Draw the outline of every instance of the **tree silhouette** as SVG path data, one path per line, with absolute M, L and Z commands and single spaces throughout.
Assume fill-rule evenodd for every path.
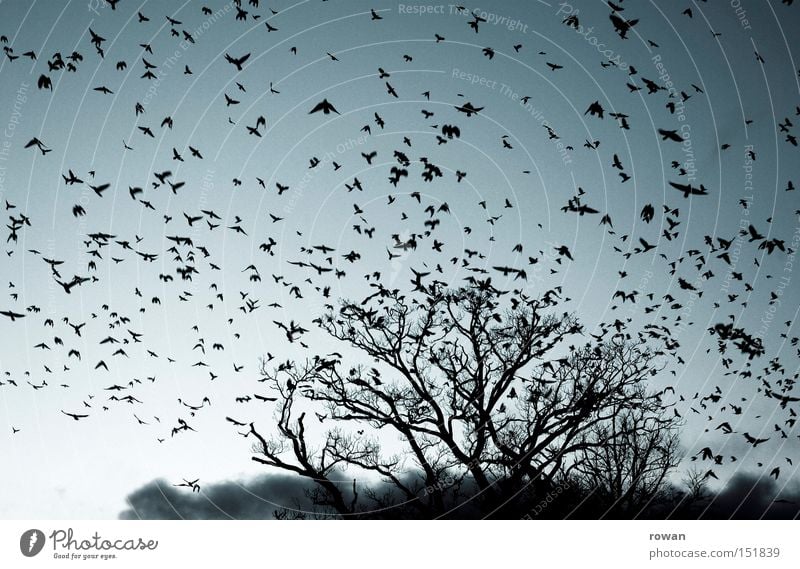
M 574 475 L 570 479 L 583 489 L 583 493 L 592 495 L 588 501 L 595 512 L 601 512 L 606 517 L 630 518 L 640 515 L 652 506 L 666 501 L 665 482 L 667 476 L 680 462 L 678 425 L 676 421 L 665 414 L 658 400 L 643 398 L 642 402 L 646 407 L 626 407 L 607 421 L 594 426 L 588 434 L 588 441 L 601 443 L 586 446 L 578 454 L 578 459 L 573 463 Z
M 255 461 L 314 480 L 317 486 L 312 500 L 329 514 L 420 517 L 465 516 L 521 517 L 531 505 L 564 481 L 577 481 L 588 489 L 594 485 L 609 499 L 630 508 L 653 496 L 674 464 L 673 422 L 664 414 L 659 396 L 648 391 L 647 380 L 658 372 L 658 352 L 621 330 L 595 335 L 587 342 L 582 326 L 572 314 L 560 310 L 560 287 L 533 298 L 520 290 L 500 291 L 488 281 L 473 281 L 460 289 L 419 285 L 408 295 L 376 285 L 378 291 L 359 302 L 346 301 L 315 321 L 348 355 L 337 352 L 299 362 L 287 361 L 272 369 L 262 359 L 261 372 L 277 399 L 273 432 L 267 436 L 250 423 Z

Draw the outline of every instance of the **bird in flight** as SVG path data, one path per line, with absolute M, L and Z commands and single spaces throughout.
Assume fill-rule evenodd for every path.
M 699 188 L 688 184 L 682 184 L 674 182 L 669 182 L 669 185 L 675 189 L 683 193 L 684 198 L 687 198 L 691 195 L 696 195 L 700 196 L 704 195 L 708 195 L 708 191 L 701 183 Z
M 89 417 L 89 415 L 87 414 L 81 414 L 65 412 L 66 411 L 61 410 L 61 413 L 75 420 L 76 421 Z
M 252 53 L 248 53 L 240 57 L 233 57 L 226 52 L 224 56 L 226 61 L 236 67 L 237 71 L 243 71 L 243 65 L 250 57 Z
M 325 115 L 332 113 L 340 114 L 338 110 L 326 99 L 324 99 L 315 105 L 309 112 L 309 114 L 313 114 L 321 111 Z
M 457 111 L 464 113 L 467 117 L 471 117 L 474 114 L 478 113 L 484 109 L 484 107 L 474 107 L 469 101 L 463 105 L 455 107 Z
M 7 310 L 3 310 L 5 311 L 0 311 L 0 315 L 4 316 L 8 318 L 13 322 L 17 320 L 18 319 L 23 318 L 27 315 Z

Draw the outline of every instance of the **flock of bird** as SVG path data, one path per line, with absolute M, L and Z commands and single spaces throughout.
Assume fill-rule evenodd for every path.
M 26 324 L 39 335 L 30 348 L 61 359 L 59 367 L 2 370 L 0 398 L 10 390 L 70 390 L 74 404 L 59 410 L 67 422 L 100 422 L 105 414 L 120 410 L 162 443 L 199 433 L 194 419 L 211 409 L 214 390 L 233 376 L 249 377 L 253 385 L 229 396 L 239 414 L 224 419 L 245 438 L 252 417 L 266 415 L 273 398 L 259 389 L 255 361 L 229 361 L 226 368 L 211 363 L 210 353 L 223 354 L 258 322 L 294 350 L 315 352 L 311 325 L 293 312 L 313 297 L 333 305 L 336 291 L 351 280 L 374 290 L 394 285 L 423 291 L 433 283 L 502 283 L 513 288 L 533 284 L 533 272 L 557 280 L 569 264 L 589 261 L 567 244 L 516 243 L 495 263 L 490 248 L 504 232 L 505 212 L 516 209 L 523 218 L 529 205 L 509 195 L 474 203 L 454 189 L 470 176 L 466 167 L 451 168 L 436 158 L 437 149 L 480 134 L 482 114 L 492 112 L 491 102 L 469 102 L 452 93 L 417 89 L 399 73 L 408 64 L 451 38 L 436 33 L 430 43 L 372 70 L 376 97 L 394 101 L 412 97 L 404 124 L 395 124 L 375 110 L 363 110 L 362 135 L 379 131 L 395 144 L 391 152 L 369 146 L 331 161 L 308 155 L 309 171 L 377 172 L 380 177 L 354 173 L 336 190 L 341 201 L 355 196 L 348 236 L 362 247 L 342 250 L 333 242 L 307 242 L 295 250 L 288 248 L 289 237 L 305 238 L 306 218 L 280 212 L 298 189 L 271 176 L 232 178 L 229 191 L 251 191 L 271 204 L 262 226 L 247 212 L 232 213 L 190 205 L 191 184 L 180 173 L 204 162 L 209 151 L 197 141 L 162 151 L 146 183 L 114 183 L 110 173 L 89 164 L 70 164 L 61 175 L 62 188 L 88 188 L 90 199 L 69 204 L 66 212 L 88 228 L 81 240 L 51 255 L 19 243 L 36 243 L 37 221 L 23 211 L 24 195 L 7 197 L 6 257 L 25 256 L 25 263 L 44 265 L 64 304 L 77 292 L 85 302 L 98 287 L 111 286 L 116 268 L 136 264 L 140 281 L 112 284 L 129 289 L 131 305 L 97 304 L 85 320 L 66 312 L 58 318 L 43 317 L 39 301 L 22 306 L 12 274 L 0 311 L 3 336 Z M 596 73 L 618 73 L 632 95 L 641 92 L 666 110 L 657 117 L 662 150 L 671 162 L 668 202 L 644 204 L 637 234 L 618 233 L 613 212 L 604 210 L 595 194 L 582 188 L 561 200 L 560 215 L 575 216 L 605 232 L 620 263 L 616 288 L 610 295 L 608 317 L 591 334 L 597 341 L 619 335 L 647 339 L 675 364 L 666 373 L 686 375 L 683 347 L 676 331 L 691 325 L 683 311 L 688 302 L 708 304 L 714 315 L 708 358 L 719 356 L 724 380 L 691 393 L 666 383 L 659 394 L 674 416 L 700 422 L 714 436 L 735 437 L 752 449 L 774 445 L 774 455 L 757 463 L 777 479 L 794 461 L 778 452 L 783 439 L 799 437 L 796 427 L 799 397 L 794 395 L 800 338 L 792 334 L 793 316 L 777 333 L 794 352 L 777 356 L 762 336 L 740 324 L 740 312 L 758 298 L 772 306 L 782 294 L 777 273 L 754 278 L 766 256 L 794 256 L 796 244 L 791 235 L 775 235 L 772 217 L 706 237 L 702 243 L 676 249 L 684 226 L 683 205 L 715 195 L 720 189 L 691 181 L 681 162 L 681 137 L 675 115 L 676 102 L 688 105 L 704 90 L 696 84 L 672 94 L 656 79 L 603 60 Z M 76 49 L 44 55 L 0 37 L 8 66 L 23 57 L 36 63 L 37 97 L 53 97 L 63 76 L 117 56 L 103 29 L 106 18 L 115 18 L 125 3 L 106 0 L 108 7 Z M 187 323 L 186 339 L 197 361 L 182 360 L 155 347 L 161 332 L 137 327 L 144 312 L 169 312 L 176 302 L 213 310 L 220 305 L 228 307 L 225 331 Z M 217 103 L 222 128 L 245 140 L 269 137 L 270 114 L 262 112 L 252 121 L 231 114 L 264 80 L 248 73 L 253 53 L 224 51 L 230 87 Z M 208 395 L 197 401 L 177 400 L 173 418 L 148 413 L 148 386 L 160 379 L 147 371 L 153 361 L 181 367 L 207 383 Z M 104 219 L 92 219 L 94 206 L 114 193 L 132 215 L 148 216 L 163 225 L 163 234 L 122 234 Z M 129 111 L 136 127 L 133 138 L 123 141 L 118 152 L 131 153 L 169 137 L 177 121 L 171 116 L 151 117 L 140 102 Z M 281 35 L 281 12 L 238 0 L 220 27 L 261 21 L 268 41 Z M 183 18 L 144 11 L 134 16 L 144 38 L 165 24 L 174 43 L 187 42 L 189 55 L 196 41 Z M 441 232 L 455 209 L 475 207 L 487 226 L 462 228 L 463 238 L 476 245 L 458 250 Z M 117 72 L 141 65 L 143 82 L 155 81 L 159 66 L 153 63 L 170 50 L 142 41 L 137 57 L 112 61 Z M 620 184 L 630 184 L 632 171 L 614 151 L 588 138 L 575 155 L 599 156 Z M 665 291 L 640 291 L 624 263 L 644 257 L 664 275 Z M 333 122 L 350 110 L 347 99 L 332 92 L 303 109 L 305 116 Z M 586 120 L 611 122 L 624 131 L 637 125 L 629 114 L 610 112 L 591 95 L 584 100 Z M 707 446 L 689 456 L 703 466 L 706 478 L 717 478 L 716 467 L 737 462 L 741 457 Z M 612 31 L 626 43 L 640 26 L 622 4 L 607 2 Z M 222 240 L 258 244 L 256 260 L 236 264 L 247 256 L 220 258 Z M 100 381 L 118 369 L 137 370 L 127 379 L 91 391 L 80 378 L 85 367 Z M 23 147 L 43 161 L 70 149 L 55 149 L 35 135 Z M 408 283 L 389 283 L 386 267 L 403 260 L 414 275 Z M 479 51 L 491 60 L 505 50 L 526 58 L 529 47 L 516 42 Z M 487 22 L 474 13 L 465 20 L 463 33 L 479 39 Z M 360 17 L 366 25 L 391 26 L 387 11 L 367 10 Z M 789 146 L 797 146 L 792 115 L 776 124 Z M 350 55 L 307 47 L 333 67 Z M 769 419 L 747 415 L 756 400 L 772 404 Z M 248 286 L 232 291 L 225 282 L 228 272 L 244 276 Z M 518 150 L 506 135 L 495 150 L 513 157 Z M 727 277 L 731 284 L 725 295 L 702 294 Z M 531 135 L 561 140 L 557 123 Z M 96 85 L 92 97 L 115 96 L 115 85 Z M 750 395 L 731 398 L 732 386 L 749 381 Z M 301 58 L 303 51 L 286 39 L 287 57 Z M 581 16 L 569 14 L 561 24 L 578 29 Z M 563 73 L 568 63 L 543 62 L 555 74 Z M 378 250 L 384 265 L 370 263 L 366 250 Z M 195 65 L 187 54 L 183 74 L 192 76 Z M 216 7 L 186 7 L 208 17 Z M 198 479 L 177 484 L 199 493 Z M 269 96 L 280 98 L 279 84 L 269 83 Z M 72 261 L 75 247 L 81 251 L 82 265 Z M 12 425 L 11 435 L 23 433 L 26 425 Z M 775 212 L 789 219 L 800 212 Z M 573 152 L 576 141 L 563 140 Z M 268 352 L 268 361 L 283 358 Z M 642 316 L 646 323 L 634 333 Z

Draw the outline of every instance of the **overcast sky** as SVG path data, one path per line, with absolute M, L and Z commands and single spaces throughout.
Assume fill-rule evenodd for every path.
M 306 356 L 272 321 L 310 323 L 328 302 L 370 291 L 365 274 L 380 270 L 385 282 L 406 288 L 414 270 L 445 264 L 442 279 L 457 285 L 468 274 L 446 261 L 468 249 L 485 252 L 484 264 L 526 267 L 528 293 L 560 284 L 589 330 L 618 318 L 671 326 L 683 359 L 653 385 L 675 387 L 679 410 L 687 420 L 682 442 L 690 455 L 705 446 L 740 459 L 717 469 L 722 483 L 739 470 L 763 475 L 780 462 L 783 484 L 792 480 L 800 463 L 796 429 L 780 440 L 772 425 L 786 421 L 789 411 L 758 392 L 760 381 L 724 375 L 747 361 L 740 356 L 725 370 L 709 328 L 733 315 L 738 325 L 763 339 L 767 353 L 752 364 L 757 373 L 776 357 L 784 367 L 769 380 L 792 377 L 798 369 L 796 321 L 800 286 L 789 251 L 800 242 L 799 199 L 786 186 L 797 177 L 798 151 L 778 124 L 797 121 L 800 88 L 791 35 L 800 23 L 796 7 L 767 1 L 662 3 L 627 0 L 622 14 L 638 22 L 623 40 L 615 31 L 604 2 L 505 1 L 466 6 L 464 15 L 449 4 L 408 5 L 385 1 L 262 2 L 241 21 L 233 4 L 215 0 L 169 4 L 123 0 L 113 10 L 103 2 L 0 1 L 0 32 L 10 49 L 0 64 L 0 202 L 15 205 L 5 216 L 29 218 L 0 260 L 4 292 L 0 309 L 27 315 L 20 320 L 0 319 L 0 456 L 1 518 L 113 518 L 127 508 L 125 496 L 153 480 L 245 481 L 264 471 L 250 461 L 250 442 L 223 420 L 226 415 L 270 424 L 268 408 L 234 400 L 258 390 L 258 358 L 269 351 L 278 359 Z M 445 251 L 436 255 L 429 247 L 388 260 L 393 233 L 403 239 L 425 232 L 424 206 L 451 206 L 436 234 Z M 172 248 L 174 235 L 189 237 L 207 248 L 209 259 L 196 252 L 199 275 L 182 283 Z M 340 279 L 287 263 L 310 258 L 300 247 L 333 246 Z M 738 241 L 732 267 L 719 260 L 703 237 L 731 239 L 752 223 L 765 239 Z M 105 231 L 141 252 L 159 255 L 152 263 L 113 243 L 93 259 L 86 234 Z M 387 179 L 399 148 L 413 160 L 410 177 L 394 188 Z M 726 436 L 713 428 L 726 419 L 736 431 L 772 437 L 770 444 L 752 449 L 740 435 Z M 65 293 L 42 258 L 57 259 L 63 283 L 78 275 L 98 278 Z M 135 403 L 108 402 L 108 387 L 135 380 Z M 580 186 L 597 216 L 561 212 Z M 304 339 L 317 354 L 342 349 L 313 330 Z M 432 184 L 420 179 L 419 157 L 427 157 L 444 171 Z M 691 397 L 715 392 L 719 385 L 722 399 L 695 415 Z M 669 292 L 683 307 L 645 312 L 651 292 L 657 302 Z M 220 227 L 209 231 L 206 218 L 189 227 L 183 215 L 198 216 L 201 209 L 218 213 Z M 669 181 L 705 186 L 709 195 L 684 198 Z M 441 145 L 436 137 L 442 124 L 458 124 L 462 135 Z M 155 174 L 169 170 L 182 188 L 154 187 Z M 556 265 L 553 247 L 568 245 L 576 261 Z M 133 339 L 127 330 L 142 334 L 142 344 L 99 344 L 106 337 Z M 178 416 L 198 431 L 169 436 Z M 757 249 L 766 238 L 783 240 L 787 251 Z M 616 290 L 640 292 L 636 305 L 612 297 Z M 240 73 L 223 56 L 251 54 Z M 56 52 L 76 70 L 48 69 Z M 130 187 L 141 187 L 152 211 L 130 197 Z M 469 102 L 483 111 L 469 118 L 453 108 Z M 177 399 L 199 406 L 204 396 L 212 402 L 193 416 Z M 662 141 L 658 129 L 677 130 L 683 142 Z M 325 98 L 339 113 L 308 113 Z M 659 248 L 646 254 L 634 253 L 641 237 Z M 709 265 L 695 271 L 691 250 L 700 251 Z M 603 120 L 585 111 L 595 100 L 606 110 Z M 680 288 L 679 277 L 697 286 L 702 298 Z M 472 11 L 484 16 L 477 34 L 469 25 Z M 673 89 L 648 94 L 645 79 Z M 735 418 L 717 411 L 732 404 L 744 408 Z M 62 177 L 71 170 L 86 183 L 67 185 Z M 92 45 L 91 32 L 103 37 L 103 58 Z M 639 213 L 652 203 L 655 217 L 646 224 Z M 629 179 L 623 182 L 612 162 L 615 153 Z M 23 147 L 35 136 L 51 151 Z M 304 298 L 296 298 L 284 281 L 300 285 Z M 613 233 L 598 221 L 606 212 L 613 221 Z M 261 306 L 248 313 L 242 292 Z M 356 264 L 341 257 L 352 250 L 362 255 Z M 627 130 L 608 113 L 626 114 Z M 59 410 L 90 416 L 75 422 Z M 111 184 L 99 196 L 88 185 Z M 258 137 L 247 133 L 263 115 Z M 562 23 L 572 13 L 581 29 Z M 347 191 L 356 176 L 364 190 Z M 80 337 L 68 326 L 86 322 Z M 273 255 L 259 248 L 274 238 Z M 253 263 L 263 280 L 250 281 Z M 331 286 L 328 299 L 313 287 Z M 685 258 L 673 275 L 668 263 Z M 36 87 L 43 74 L 53 88 Z M 377 230 L 371 239 L 353 228 Z M 540 266 L 527 266 L 529 256 L 541 258 Z M 361 155 L 378 151 L 371 165 Z M 156 66 L 148 79 L 144 60 Z M 276 183 L 291 188 L 279 196 Z

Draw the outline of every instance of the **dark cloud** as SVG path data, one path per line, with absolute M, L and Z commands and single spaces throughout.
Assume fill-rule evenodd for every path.
M 188 488 L 176 487 L 162 479 L 153 480 L 130 494 L 127 498 L 129 508 L 119 514 L 120 519 L 161 519 L 165 520 L 188 519 L 271 519 L 275 511 L 282 508 L 309 510 L 309 504 L 304 492 L 311 487 L 309 483 L 297 477 L 281 475 L 264 475 L 245 481 L 225 481 L 202 486 L 200 493 L 193 493 Z
M 226 481 L 201 485 L 201 491 L 196 493 L 185 487 L 177 487 L 163 479 L 156 479 L 135 490 L 126 498 L 129 508 L 119 514 L 119 519 L 161 519 L 166 520 L 189 519 L 272 519 L 279 510 L 286 518 L 314 518 L 327 517 L 322 508 L 315 505 L 309 497 L 309 492 L 320 489 L 315 484 L 299 476 L 285 475 L 264 475 L 243 481 Z M 417 517 L 413 503 L 400 494 L 394 486 L 377 482 L 371 483 L 359 482 L 358 491 L 365 509 L 358 512 L 359 517 L 378 519 L 405 519 Z M 471 519 L 482 516 L 473 503 L 474 489 L 468 480 L 460 486 L 464 493 L 457 496 L 445 496 L 450 517 Z M 402 479 L 409 488 L 419 481 L 419 474 L 409 473 Z M 351 480 L 341 488 L 346 502 L 352 499 Z M 424 487 L 418 484 L 420 499 L 425 499 Z
M 786 485 L 767 476 L 754 473 L 738 473 L 711 499 L 707 509 L 700 517 L 707 519 L 789 519 L 800 518 L 800 486 L 795 482 Z
M 272 519 L 275 512 L 281 510 L 291 516 L 319 511 L 307 496 L 307 492 L 315 487 L 312 483 L 297 476 L 279 475 L 262 475 L 246 481 L 226 481 L 204 485 L 200 493 L 177 487 L 162 479 L 153 480 L 130 494 L 127 498 L 129 508 L 118 515 L 122 519 L 209 519 Z M 654 504 L 654 510 L 672 518 L 735 519 L 800 519 L 800 484 L 784 485 L 767 476 L 754 473 L 737 473 L 725 486 L 702 501 L 679 513 L 674 507 L 674 503 Z M 461 507 L 453 508 L 448 517 L 473 519 L 482 517 L 467 500 L 461 499 Z M 409 508 L 391 508 L 370 512 L 367 516 L 374 518 L 412 517 Z M 556 506 L 545 517 L 561 517 L 562 511 Z M 600 517 L 587 512 L 588 516 L 577 517 Z M 639 517 L 661 517 L 657 514 Z

